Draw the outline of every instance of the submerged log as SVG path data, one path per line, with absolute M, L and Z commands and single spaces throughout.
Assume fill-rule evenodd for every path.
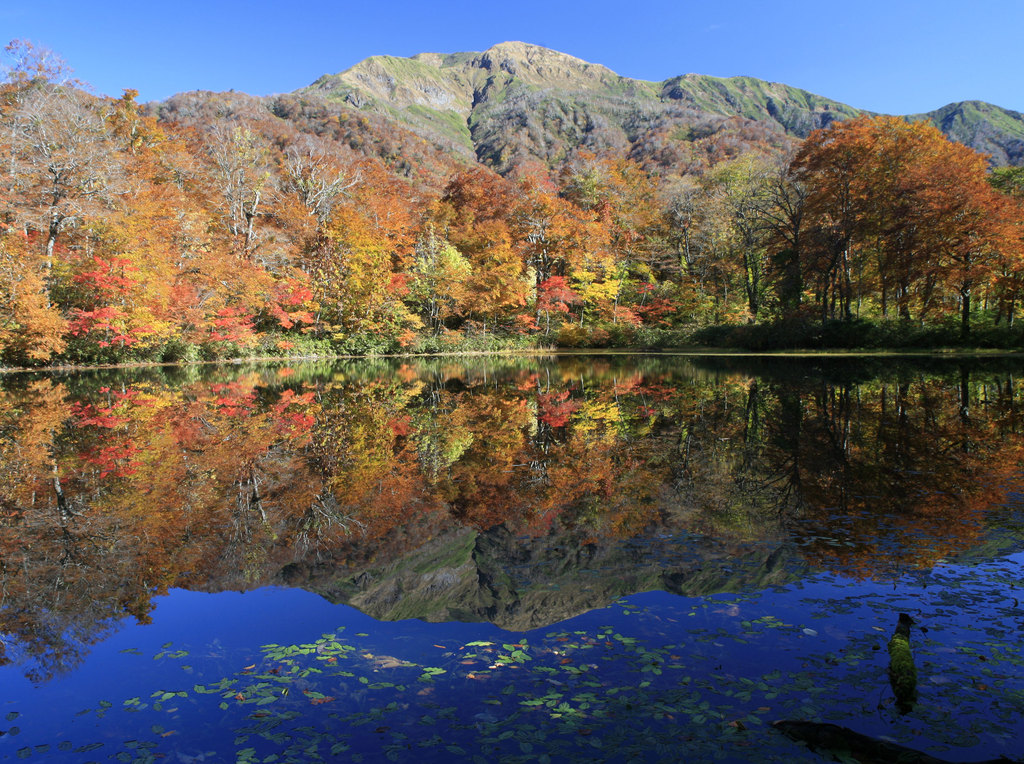
M 921 751 L 883 740 L 879 740 L 838 725 L 794 720 L 781 720 L 773 723 L 774 727 L 795 741 L 805 743 L 811 750 L 834 757 L 839 760 L 852 758 L 861 764 L 954 764 L 949 760 L 935 757 Z M 972 764 L 1013 764 L 1014 760 L 1004 757 L 976 762 Z
M 917 673 L 910 645 L 910 629 L 914 622 L 908 614 L 900 613 L 896 628 L 888 644 L 889 658 L 889 677 L 899 713 L 906 714 L 912 711 L 917 699 Z

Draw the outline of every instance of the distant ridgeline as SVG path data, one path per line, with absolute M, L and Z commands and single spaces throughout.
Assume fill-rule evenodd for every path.
M 676 76 L 660 82 L 634 80 L 560 52 L 518 42 L 506 42 L 480 53 L 420 54 L 412 57 L 374 56 L 336 75 L 325 75 L 298 93 L 321 95 L 331 101 L 386 115 L 441 145 L 470 156 L 503 173 L 528 160 L 557 163 L 581 145 L 597 152 L 613 152 L 653 166 L 677 165 L 686 154 L 685 143 L 724 132 L 736 139 L 778 141 L 774 133 L 804 138 L 814 129 L 869 113 L 794 87 L 747 77 L 720 78 L 696 74 Z M 997 166 L 1024 162 L 1024 115 L 979 101 L 966 101 L 906 118 L 932 124 L 952 139 L 990 155 Z
M 908 118 L 871 115 L 795 88 L 748 78 L 723 79 L 690 74 L 655 83 L 624 78 L 599 65 L 524 43 L 502 43 L 484 52 L 372 58 L 291 94 L 261 98 L 238 93 L 185 92 L 157 104 L 139 105 L 132 89 L 116 100 L 85 93 L 54 54 L 15 40 L 0 90 L 0 145 L 4 194 L 0 195 L 0 365 L 86 364 L 314 354 L 465 351 L 539 347 L 660 347 L 713 342 L 751 347 L 981 345 L 1018 348 L 1022 340 L 1014 319 L 1021 289 L 1024 116 L 989 104 L 969 101 Z

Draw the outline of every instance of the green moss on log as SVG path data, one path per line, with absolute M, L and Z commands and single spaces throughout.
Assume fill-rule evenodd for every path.
M 917 674 L 910 643 L 910 629 L 914 622 L 910 616 L 905 613 L 901 613 L 895 630 L 888 644 L 889 658 L 889 678 L 899 712 L 903 714 L 908 713 L 912 710 L 917 700 Z

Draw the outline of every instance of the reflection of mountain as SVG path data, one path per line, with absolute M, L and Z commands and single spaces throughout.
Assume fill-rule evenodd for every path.
M 542 627 L 609 604 L 621 596 L 655 590 L 693 596 L 721 592 L 753 591 L 799 579 L 802 569 L 790 548 L 761 545 L 732 545 L 684 533 L 580 544 L 573 534 L 554 534 L 541 538 L 517 538 L 501 527 L 484 532 L 461 528 L 434 539 L 400 559 L 352 573 L 336 573 L 328 566 L 291 565 L 282 572 L 284 582 L 320 594 L 332 602 L 349 604 L 380 620 L 417 618 L 428 621 L 488 621 L 509 630 L 518 631 Z

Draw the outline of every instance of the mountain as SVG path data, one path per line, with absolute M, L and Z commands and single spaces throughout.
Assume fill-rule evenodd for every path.
M 790 86 L 749 77 L 720 78 L 695 74 L 676 76 L 658 83 L 623 77 L 602 66 L 542 47 L 519 42 L 505 42 L 483 51 L 447 54 L 425 53 L 411 57 L 373 56 L 338 74 L 324 75 L 297 94 L 322 97 L 329 102 L 389 117 L 447 150 L 481 161 L 503 173 L 532 160 L 554 167 L 577 147 L 625 154 L 649 167 L 683 168 L 735 154 L 758 142 L 781 146 L 827 124 L 867 112 Z M 1024 115 L 982 102 L 970 101 L 907 117 L 930 121 L 950 137 L 992 155 L 996 165 L 1024 162 Z

